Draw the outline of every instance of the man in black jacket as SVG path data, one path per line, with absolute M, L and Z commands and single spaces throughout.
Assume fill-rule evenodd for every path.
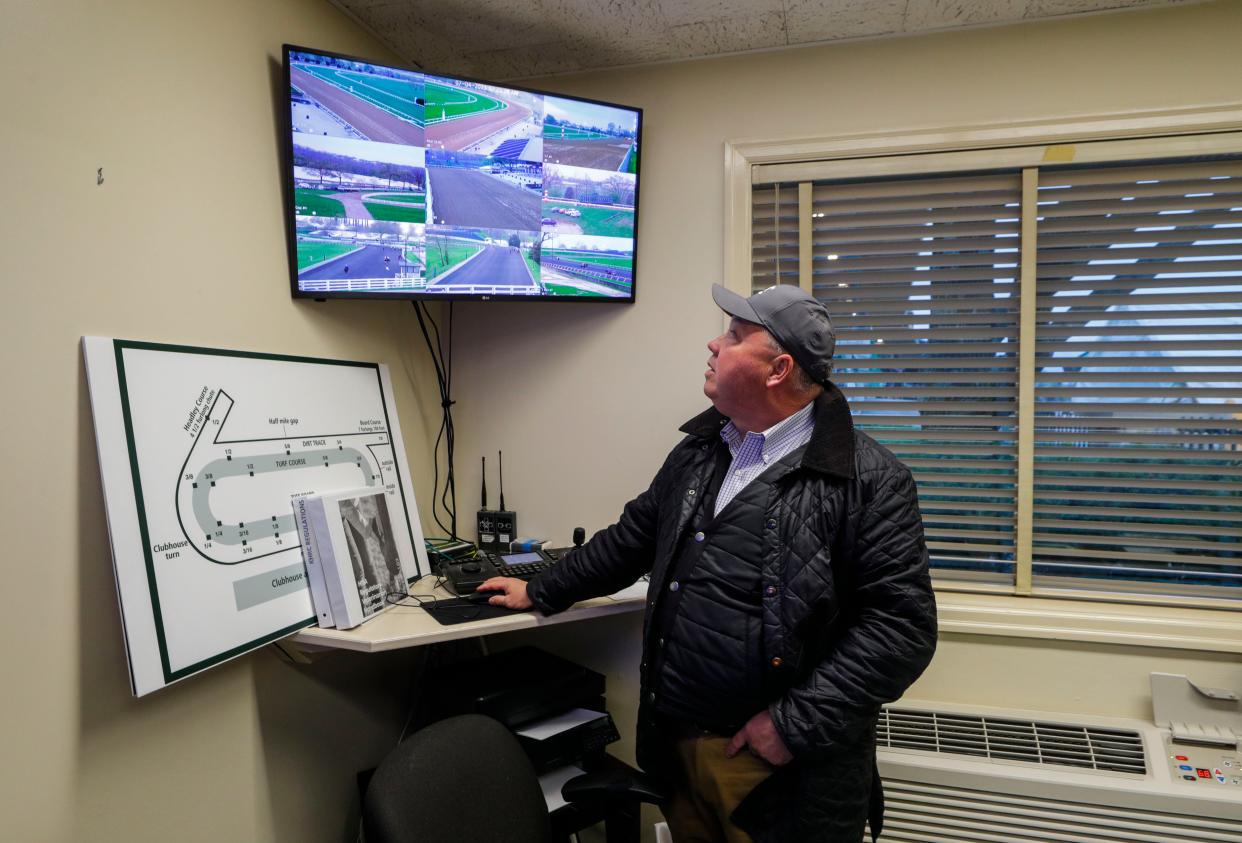
M 728 330 L 711 342 L 704 391 L 714 406 L 682 427 L 687 436 L 670 454 L 648 490 L 627 504 L 619 520 L 528 585 L 517 579 L 493 578 L 480 587 L 499 592 L 490 603 L 554 613 L 579 600 L 614 592 L 650 574 L 649 605 L 645 616 L 637 752 L 640 766 L 670 778 L 675 795 L 663 809 L 678 843 L 701 841 L 821 841 L 859 843 L 869 818 L 874 837 L 880 830 L 883 802 L 875 762 L 875 722 L 881 704 L 898 698 L 928 665 L 936 643 L 935 605 L 915 487 L 910 473 L 891 453 L 853 426 L 845 398 L 829 379 L 835 337 L 826 307 L 799 288 L 780 284 L 745 299 L 716 284 L 712 298 L 732 318 Z

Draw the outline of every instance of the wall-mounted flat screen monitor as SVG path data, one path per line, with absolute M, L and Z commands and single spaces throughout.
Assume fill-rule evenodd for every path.
M 319 299 L 353 298 L 634 301 L 641 109 L 391 66 L 285 44 L 284 71 L 288 95 L 285 169 L 288 204 L 288 245 L 293 296 Z

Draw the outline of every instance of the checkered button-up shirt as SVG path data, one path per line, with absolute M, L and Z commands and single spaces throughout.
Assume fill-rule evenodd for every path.
M 729 448 L 732 459 L 715 501 L 714 514 L 718 515 L 728 502 L 769 466 L 810 440 L 814 426 L 813 401 L 797 412 L 760 433 L 751 432 L 743 434 L 731 421 L 721 429 L 720 435 Z

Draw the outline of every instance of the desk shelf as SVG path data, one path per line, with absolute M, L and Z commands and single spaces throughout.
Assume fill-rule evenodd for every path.
M 508 616 L 484 619 L 443 626 L 424 610 L 413 605 L 397 605 L 355 628 L 346 630 L 310 627 L 295 634 L 289 640 L 303 650 L 342 649 L 372 653 L 494 634 L 513 630 L 534 628 L 642 610 L 646 604 L 646 582 L 641 582 L 613 595 L 580 602 L 564 612 L 546 617 L 534 612 L 515 612 Z M 411 591 L 412 595 L 430 599 L 434 594 L 418 581 Z M 441 589 L 435 596 L 448 597 Z

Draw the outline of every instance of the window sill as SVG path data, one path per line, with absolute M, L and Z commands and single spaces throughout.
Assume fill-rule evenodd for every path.
M 940 632 L 944 633 L 997 636 L 1113 644 L 1137 647 L 1176 649 L 1242 654 L 1242 612 L 1182 607 L 1113 604 L 992 594 L 941 591 L 937 593 Z

